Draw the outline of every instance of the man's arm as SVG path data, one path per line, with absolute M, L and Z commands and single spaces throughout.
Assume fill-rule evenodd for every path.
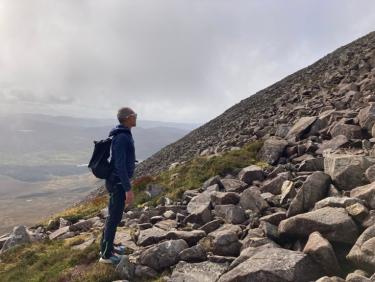
M 125 191 L 125 192 L 130 191 L 131 187 L 130 179 L 129 178 L 127 173 L 126 160 L 126 155 L 127 149 L 129 145 L 130 140 L 129 140 L 127 135 L 123 134 L 117 135 L 117 139 L 112 149 L 112 154 L 116 155 L 114 165 L 118 173 L 120 180 Z

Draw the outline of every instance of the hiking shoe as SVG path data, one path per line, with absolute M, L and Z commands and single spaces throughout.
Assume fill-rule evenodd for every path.
M 100 263 L 111 264 L 117 265 L 121 260 L 121 257 L 117 256 L 113 254 L 111 256 L 107 258 L 101 257 L 100 257 L 99 261 Z
M 125 246 L 121 246 L 122 245 L 118 246 L 114 246 L 113 253 L 115 253 L 119 255 L 125 255 L 125 250 L 126 250 Z M 101 257 L 102 253 L 101 250 L 99 254 Z
M 123 255 L 125 254 L 125 250 L 126 250 L 125 246 L 120 245 L 118 246 L 114 246 L 114 253 L 118 254 L 119 255 Z

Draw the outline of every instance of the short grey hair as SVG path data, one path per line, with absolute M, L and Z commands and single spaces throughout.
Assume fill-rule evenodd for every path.
M 123 107 L 119 109 L 117 114 L 117 118 L 120 123 L 131 114 L 135 112 L 129 107 Z

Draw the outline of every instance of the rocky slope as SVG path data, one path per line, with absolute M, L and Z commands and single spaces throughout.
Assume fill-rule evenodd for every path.
M 278 129 L 285 132 L 287 126 L 291 126 L 300 116 L 315 116 L 324 110 L 333 109 L 340 111 L 346 109 L 357 111 L 361 107 L 365 106 L 369 99 L 368 95 L 373 89 L 370 79 L 364 80 L 366 76 L 370 74 L 374 64 L 373 49 L 375 42 L 375 31 L 357 40 L 332 52 L 313 64 L 290 75 L 278 82 L 237 103 L 222 114 L 196 129 L 177 141 L 167 146 L 144 161 L 138 166 L 135 172 L 136 177 L 147 174 L 154 174 L 167 168 L 172 163 L 187 160 L 197 155 L 224 151 L 236 146 L 240 146 L 252 139 L 259 138 L 268 133 L 274 135 Z
M 213 175 L 195 189 L 186 190 L 177 202 L 166 199 L 155 207 L 135 208 L 125 213 L 115 241 L 128 247 L 129 253 L 116 268 L 119 278 L 131 281 L 142 279 L 149 281 L 161 276 L 162 281 L 296 281 L 300 282 L 375 281 L 375 71 L 375 32 L 333 52 L 317 62 L 235 105 L 220 116 L 157 153 L 137 167 L 137 175 L 141 176 L 179 167 L 186 160 L 198 155 L 206 155 L 231 150 L 253 140 L 262 140 L 263 144 L 257 155 L 259 159 L 269 164 L 264 168 L 254 164 L 244 167 L 235 175 Z M 23 241 L 36 240 L 48 236 L 50 240 L 62 240 L 87 232 L 91 234 L 103 226 L 106 214 L 104 209 L 98 216 L 72 223 L 62 219 L 46 229 L 42 227 L 27 231 L 22 227 L 15 228 L 14 233 L 0 239 L 4 251 Z M 86 248 L 96 240 L 91 237 L 74 248 Z

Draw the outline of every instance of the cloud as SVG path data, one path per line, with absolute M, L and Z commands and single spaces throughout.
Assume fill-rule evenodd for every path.
M 0 5 L 0 95 L 8 97 L 7 103 L 1 106 L 0 111 L 10 110 L 12 103 L 19 103 L 17 109 L 31 111 L 30 102 L 39 103 L 38 110 L 43 110 L 69 115 L 112 117 L 120 106 L 130 105 L 139 113 L 139 118 L 172 121 L 205 122 L 215 117 L 234 104 L 291 73 L 311 63 L 342 45 L 370 32 L 375 25 L 375 3 L 371 1 L 319 1 L 296 0 L 232 1 L 217 0 L 213 1 L 163 0 L 156 1 L 90 0 L 33 1 L 11 0 L 1 0 Z

